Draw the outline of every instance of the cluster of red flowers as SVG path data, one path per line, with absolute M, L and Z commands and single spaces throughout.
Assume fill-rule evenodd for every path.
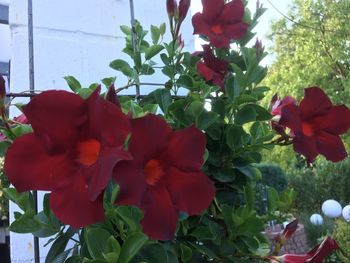
M 228 68 L 229 64 L 227 61 L 215 57 L 214 52 L 215 48 L 230 48 L 231 40 L 239 40 L 245 36 L 249 25 L 243 21 L 245 7 L 242 0 L 233 0 L 227 3 L 223 0 L 202 0 L 203 9 L 202 13 L 197 13 L 193 16 L 192 21 L 194 29 L 194 34 L 198 34 L 206 37 L 209 41 L 209 45 L 204 45 L 202 54 L 203 56 L 203 61 L 200 61 L 197 65 L 197 71 L 207 81 L 219 86 L 223 92 L 224 89 L 224 81 L 229 69 Z
M 298 106 L 295 99 L 289 96 L 279 101 L 275 96 L 272 102 L 272 115 L 275 116 L 272 126 L 283 137 L 292 140 L 295 151 L 305 156 L 309 163 L 313 162 L 317 155 L 321 154 L 325 156 L 327 160 L 335 162 L 343 160 L 347 155 L 344 145 L 339 135 L 345 133 L 350 127 L 350 110 L 344 105 L 333 105 L 328 96 L 318 87 L 305 88 L 305 95 Z M 287 134 L 286 127 L 290 130 Z
M 154 239 L 168 240 L 174 237 L 179 211 L 185 212 L 191 215 L 200 213 L 209 206 L 215 194 L 215 186 L 201 170 L 206 142 L 204 134 L 195 127 L 175 131 L 160 117 L 150 114 L 138 119 L 129 119 L 115 102 L 115 97 L 109 93 L 110 102 L 100 97 L 99 88 L 86 100 L 75 94 L 64 91 L 47 91 L 33 98 L 29 104 L 22 108 L 34 131 L 17 138 L 8 150 L 5 159 L 5 172 L 11 182 L 19 191 L 40 190 L 51 191 L 50 204 L 55 215 L 64 223 L 78 228 L 104 220 L 103 198 L 104 190 L 112 177 L 120 185 L 120 194 L 117 199 L 117 204 L 134 205 L 143 210 L 145 216 L 141 222 L 145 233 Z M 126 150 L 126 140 L 131 135 L 130 141 Z

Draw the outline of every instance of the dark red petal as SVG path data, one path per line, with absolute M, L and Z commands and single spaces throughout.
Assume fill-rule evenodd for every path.
M 90 200 L 92 201 L 96 199 L 106 187 L 108 183 L 112 176 L 114 167 L 117 163 L 123 160 L 128 160 L 132 159 L 131 155 L 123 150 L 123 146 L 118 147 L 103 147 L 100 152 L 99 157 L 95 164 L 91 166 L 84 169 L 84 175 L 88 184 L 88 189 Z
M 339 249 L 339 247 L 336 241 L 330 237 L 328 236 L 327 236 L 318 247 L 313 257 L 308 261 L 306 262 L 322 263 L 324 259 L 325 258 L 331 253 L 335 250 Z
M 229 24 L 225 26 L 224 31 L 226 36 L 231 39 L 238 40 L 244 37 L 245 36 L 248 29 L 249 25 L 243 22 L 238 22 L 240 23 Z
M 171 137 L 168 146 L 166 150 L 163 154 L 161 158 L 163 161 L 169 165 L 174 166 L 183 171 L 199 171 L 202 167 L 205 150 L 206 141 L 205 136 L 201 131 L 194 126 L 191 126 L 186 129 L 175 131 Z
M 67 187 L 63 187 L 52 192 L 50 198 L 50 206 L 54 213 L 64 224 L 68 224 L 75 228 L 83 227 L 91 224 L 99 222 L 104 220 L 103 197 L 102 193 L 99 198 L 94 201 L 90 201 L 89 198 L 85 181 L 83 176 L 77 175 L 72 175 L 71 184 Z
M 70 174 L 74 168 L 72 163 L 65 153 L 60 154 L 49 155 L 43 145 L 41 141 L 36 138 L 34 134 L 30 133 L 17 138 L 9 148 L 6 155 L 4 167 L 5 173 L 8 177 L 10 181 L 19 191 L 38 190 L 52 190 L 61 185 L 66 184 Z
M 199 214 L 209 206 L 215 196 L 215 188 L 213 183 L 204 173 L 200 172 L 183 172 L 175 168 L 169 167 L 167 173 L 165 180 L 166 186 L 171 196 L 171 198 L 176 208 L 181 211 L 186 212 L 190 215 Z
M 210 41 L 210 44 L 217 48 L 229 48 L 230 46 L 230 38 L 229 38 L 224 35 L 218 35 L 211 33 L 207 35 Z
M 197 70 L 200 75 L 207 81 L 209 81 L 213 79 L 214 71 L 210 68 L 205 65 L 205 63 L 200 61 L 200 62 L 197 63 Z
M 213 53 L 209 45 L 203 45 L 204 52 L 203 57 L 205 63 L 208 67 L 217 72 L 227 71 L 229 63 L 227 61 L 220 59 L 216 58 Z
M 331 107 L 327 115 L 322 116 L 314 118 L 312 121 L 313 125 L 318 128 L 318 129 L 323 130 L 332 134 L 339 135 L 345 133 L 350 127 L 350 110 L 344 105 L 338 105 L 340 106 L 335 106 Z
M 332 106 L 332 104 L 329 98 L 324 92 L 323 90 L 318 87 L 312 87 L 305 89 L 305 95 L 303 99 L 300 103 L 300 108 L 302 116 L 302 119 L 305 120 L 309 119 L 318 115 L 322 115 L 327 114 L 330 109 Z
M 48 136 L 58 145 L 62 144 L 68 146 L 72 145 L 77 140 L 79 136 L 78 130 L 87 119 L 84 107 L 84 100 L 78 95 L 64 91 L 46 91 L 34 97 L 29 104 L 23 107 L 23 111 L 36 134 L 44 137 Z
M 293 140 L 293 147 L 295 151 L 305 156 L 307 160 L 307 162 L 311 163 L 316 157 L 319 153 L 319 151 L 316 144 L 315 138 L 313 137 L 304 136 L 302 133 L 297 133 L 294 139 Z
M 124 145 L 124 142 L 131 131 L 131 128 L 129 120 L 126 115 L 122 112 L 120 108 L 114 104 L 110 102 L 105 100 L 99 96 L 99 89 L 96 89 L 89 97 L 86 102 L 88 110 L 89 120 L 88 119 L 89 125 L 88 133 L 96 139 L 101 141 L 102 146 L 105 145 L 118 147 Z
M 243 2 L 240 0 L 233 0 L 225 5 L 223 11 L 221 15 L 220 20 L 230 23 L 236 22 L 240 22 L 242 19 L 244 15 L 244 10 L 245 8 Z
M 289 104 L 281 108 L 281 118 L 279 122 L 280 125 L 290 128 L 294 133 L 303 131 L 302 130 L 302 123 L 300 110 L 297 105 L 291 104 Z
M 192 34 L 199 34 L 206 35 L 210 34 L 211 31 L 210 26 L 204 19 L 202 14 L 200 13 L 196 13 L 192 18 L 192 22 L 194 30 L 194 33 Z
M 154 240 L 169 240 L 173 239 L 176 229 L 178 218 L 178 212 L 175 208 L 172 202 L 169 194 L 167 190 L 161 186 L 156 187 L 152 187 L 149 189 L 151 194 L 150 200 L 147 200 L 142 210 L 144 211 L 144 217 L 141 222 L 143 229 L 144 233 Z
M 116 201 L 118 205 L 134 205 L 138 207 L 141 207 L 143 197 L 146 192 L 147 187 L 143 171 L 143 167 L 136 164 L 132 161 L 125 161 L 118 163 L 115 167 L 113 177 L 121 188 Z
M 118 99 L 116 94 L 115 87 L 114 83 L 113 82 L 110 86 L 106 95 L 106 100 L 114 104 L 120 108 L 121 107 Z
M 167 145 L 169 140 L 172 133 L 171 127 L 161 118 L 153 114 L 149 114 L 141 118 L 131 120 L 133 131 L 131 137 L 129 146 L 129 150 L 134 158 L 135 161 L 141 161 L 143 165 L 149 160 L 154 158 L 158 152 L 164 150 Z
M 3 98 L 5 98 L 6 94 L 6 90 L 5 81 L 4 77 L 0 74 L 0 96 L 1 100 Z
M 224 8 L 224 0 L 202 0 L 203 12 L 202 11 L 205 20 L 208 22 L 213 22 L 218 19 L 220 15 Z
M 325 132 L 319 132 L 315 137 L 316 144 L 319 152 L 320 153 L 326 157 L 326 159 L 331 161 L 336 162 L 343 160 L 347 155 L 345 148 L 342 141 L 339 136 L 330 134 Z

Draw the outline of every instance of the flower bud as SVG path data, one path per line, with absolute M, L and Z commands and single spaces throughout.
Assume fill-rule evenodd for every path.
M 167 0 L 166 2 L 167 12 L 169 17 L 173 17 L 175 12 L 177 8 L 177 4 L 176 0 Z
M 182 22 L 185 18 L 186 17 L 190 6 L 191 0 L 180 0 L 179 5 L 179 21 Z

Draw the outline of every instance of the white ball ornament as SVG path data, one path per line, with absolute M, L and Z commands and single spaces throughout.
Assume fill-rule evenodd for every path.
M 344 207 L 342 211 L 342 215 L 343 217 L 346 221 L 350 221 L 350 205 L 348 205 Z
M 340 204 L 340 203 L 335 200 L 329 199 L 330 200 L 326 200 L 322 205 L 322 211 L 324 215 L 330 218 L 335 218 L 341 216 L 342 212 L 342 208 Z
M 322 225 L 323 223 L 323 217 L 319 214 L 313 214 L 312 216 L 311 214 L 310 221 L 313 225 L 319 226 L 317 225 Z

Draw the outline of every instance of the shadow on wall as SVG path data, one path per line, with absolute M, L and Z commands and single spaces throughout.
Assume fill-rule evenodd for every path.
M 8 228 L 8 219 L 6 218 L 0 220 L 0 258 L 1 263 L 11 263 L 10 258 L 10 246 Z

